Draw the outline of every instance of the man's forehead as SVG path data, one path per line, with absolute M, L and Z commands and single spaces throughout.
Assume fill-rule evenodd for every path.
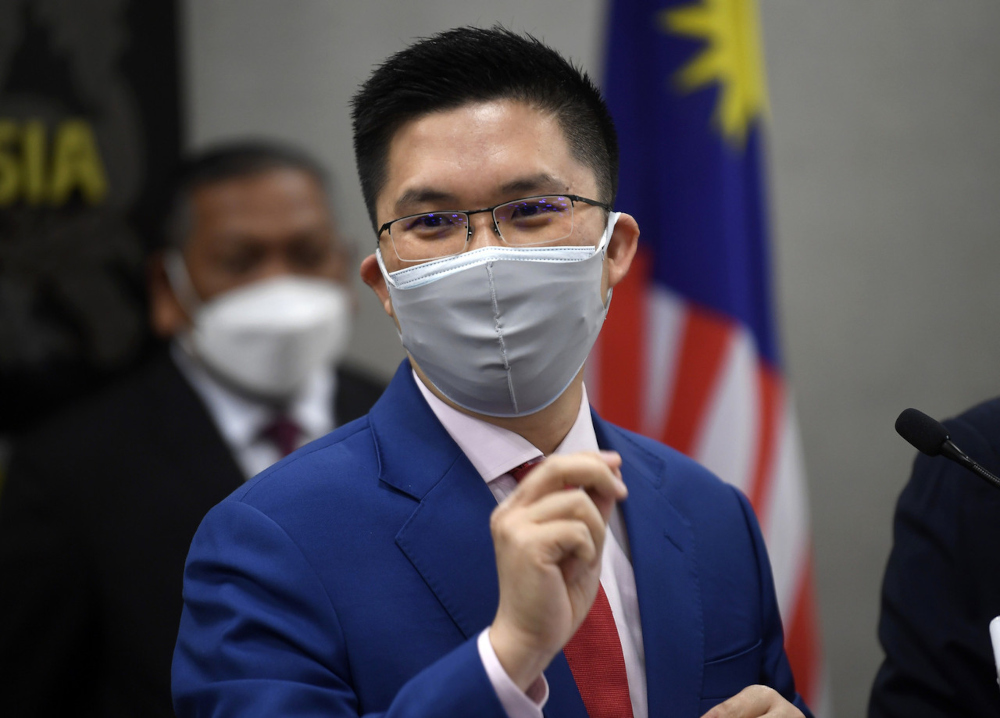
M 196 186 L 191 192 L 191 196 L 196 202 L 225 204 L 229 203 L 271 201 L 282 201 L 288 198 L 322 198 L 324 193 L 321 182 L 314 176 L 305 170 L 293 167 L 279 166 L 211 180 Z
M 515 125 L 535 124 L 541 122 L 558 124 L 558 116 L 553 111 L 545 109 L 525 100 L 501 97 L 482 100 L 472 100 L 453 106 L 439 108 L 414 115 L 399 123 L 392 132 L 389 138 L 389 148 L 393 147 L 402 137 L 411 140 L 443 135 L 443 130 L 438 120 L 450 117 L 462 117 L 465 127 L 478 124 L 486 124 L 499 121 Z M 564 134 L 560 126 L 560 134 Z
M 553 113 L 518 100 L 492 100 L 466 103 L 460 106 L 423 114 L 402 124 L 393 134 L 387 155 L 386 182 L 379 193 L 379 204 L 387 211 L 401 210 L 423 202 L 447 202 L 476 188 L 493 196 L 519 196 L 569 191 L 574 182 L 579 183 L 582 171 L 588 177 L 593 173 L 572 156 L 564 130 Z
M 245 218 L 288 215 L 298 213 L 328 213 L 329 209 L 325 194 L 318 181 L 306 172 L 292 169 L 282 169 L 229 178 L 206 184 L 195 189 L 191 196 L 199 218 L 224 219 L 235 221 Z
M 325 194 L 316 179 L 306 172 L 290 168 L 287 175 L 270 170 L 265 173 L 228 178 L 196 188 L 192 194 L 194 232 L 192 238 L 199 237 L 203 241 L 227 237 L 231 238 L 267 233 L 307 231 L 315 228 L 332 226 L 333 218 Z

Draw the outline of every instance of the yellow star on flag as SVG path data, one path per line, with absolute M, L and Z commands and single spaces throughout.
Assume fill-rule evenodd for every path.
M 663 10 L 658 15 L 659 27 L 665 32 L 706 40 L 707 46 L 675 75 L 674 79 L 682 92 L 691 92 L 715 82 L 720 86 L 714 119 L 724 137 L 741 149 L 744 145 L 749 126 L 758 116 L 766 112 L 767 102 L 757 5 L 756 0 L 701 0 L 694 4 Z

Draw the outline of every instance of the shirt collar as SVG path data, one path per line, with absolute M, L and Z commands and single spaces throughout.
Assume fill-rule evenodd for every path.
M 414 371 L 413 377 L 424 398 L 435 415 L 481 476 L 487 483 L 529 460 L 541 456 L 542 452 L 520 435 L 464 413 L 448 405 L 429 390 Z M 598 445 L 591 417 L 586 389 L 584 385 L 577 418 L 566 436 L 554 452 L 558 454 L 598 450 Z
M 245 395 L 220 382 L 176 340 L 170 348 L 172 358 L 202 400 L 227 444 L 237 450 L 246 447 L 259 438 L 262 431 L 276 416 L 278 409 L 272 404 Z M 284 408 L 285 414 L 299 425 L 308 441 L 317 438 L 335 428 L 332 410 L 336 382 L 332 371 L 321 369 L 310 376 L 303 387 Z

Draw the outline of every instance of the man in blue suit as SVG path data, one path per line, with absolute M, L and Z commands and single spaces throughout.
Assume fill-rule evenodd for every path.
M 655 442 L 608 425 L 588 409 L 582 367 L 607 313 L 612 291 L 628 271 L 640 234 L 633 217 L 611 211 L 617 180 L 617 142 L 604 102 L 590 80 L 546 45 L 503 29 L 458 28 L 418 42 L 381 65 L 354 98 L 355 148 L 362 187 L 379 246 L 360 269 L 398 328 L 408 358 L 370 414 L 301 449 L 244 486 L 208 514 L 192 545 L 185 574 L 185 607 L 172 669 L 178 715 L 413 716 L 798 716 L 809 712 L 796 692 L 787 661 L 768 558 L 747 499 L 688 459 Z

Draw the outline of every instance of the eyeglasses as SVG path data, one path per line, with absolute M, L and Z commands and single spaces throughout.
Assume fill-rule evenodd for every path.
M 611 210 L 610 206 L 604 203 L 575 195 L 564 194 L 528 197 L 481 209 L 466 211 L 443 211 L 415 214 L 393 220 L 382 225 L 377 233 L 379 239 L 387 230 L 397 257 L 403 262 L 422 261 L 456 255 L 464 252 L 472 235 L 470 215 L 492 212 L 494 231 L 504 243 L 514 246 L 527 246 L 547 244 L 571 236 L 574 226 L 574 205 L 578 202 Z

